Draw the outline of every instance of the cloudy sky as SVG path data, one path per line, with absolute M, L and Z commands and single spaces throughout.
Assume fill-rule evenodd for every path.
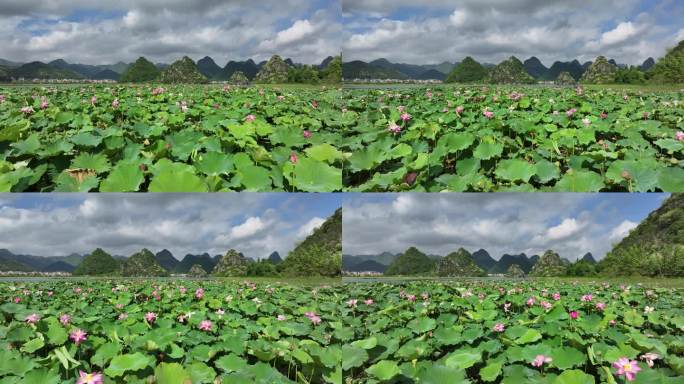
M 392 61 L 419 64 L 459 61 L 469 55 L 482 62 L 497 63 L 514 54 L 522 60 L 535 54 L 547 67 L 557 60 L 565 61 L 577 58 L 582 62 L 590 60 L 601 54 L 625 64 L 640 64 L 649 56 L 658 58 L 684 37 L 684 1 L 679 0 L 414 0 L 343 0 L 344 41 L 343 48 L 344 60 L 371 60 L 383 57 Z
M 472 252 L 484 247 L 496 260 L 505 253 L 514 254 L 523 252 L 528 255 L 540 254 L 548 248 L 573 261 L 589 252 L 599 259 L 653 210 L 659 207 L 668 194 L 615 194 L 549 193 L 443 194 L 404 193 L 400 194 L 345 194 L 343 201 L 343 249 L 345 254 L 376 254 L 386 251 L 399 254 L 412 245 L 427 253 L 445 255 L 462 247 Z
M 284 258 L 295 244 L 305 238 L 341 205 L 339 194 L 228 193 L 224 194 L 52 194 L 0 194 L 0 247 L 16 253 L 44 256 L 58 256 L 73 253 L 88 253 L 98 246 L 113 254 L 128 256 L 145 247 L 155 252 L 167 248 L 179 259 L 189 253 L 223 254 L 231 247 L 253 258 L 263 258 L 277 250 Z
M 251 57 L 258 62 L 276 53 L 302 63 L 320 63 L 326 56 L 339 54 L 341 49 L 341 3 L 336 0 L 61 0 L 0 0 L 0 58 L 22 62 L 38 60 L 43 62 L 63 57 L 66 61 L 90 64 L 108 64 L 120 61 L 130 62 L 143 55 L 156 62 L 172 62 L 186 54 L 196 60 L 209 55 L 222 67 L 229 60 L 244 60 Z

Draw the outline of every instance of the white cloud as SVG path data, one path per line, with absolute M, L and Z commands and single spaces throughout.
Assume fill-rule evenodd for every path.
M 258 217 L 249 217 L 245 222 L 232 228 L 230 232 L 230 238 L 234 239 L 238 239 L 247 237 L 252 236 L 263 230 L 267 227 L 267 224 Z
M 612 30 L 603 33 L 601 37 L 601 45 L 610 45 L 622 42 L 636 35 L 639 31 L 635 27 L 632 22 L 621 22 Z
M 301 239 L 306 237 L 313 233 L 314 230 L 319 227 L 325 222 L 325 218 L 314 217 L 302 226 L 297 233 L 297 238 Z
M 552 227 L 547 230 L 547 237 L 553 240 L 557 240 L 564 239 L 577 233 L 582 229 L 583 225 L 579 224 L 575 218 L 565 218 L 559 225 Z
M 611 242 L 616 243 L 618 242 L 628 235 L 630 231 L 634 229 L 639 223 L 628 220 L 625 220 L 617 226 L 611 230 L 609 238 Z
M 196 60 L 209 55 L 222 67 L 229 60 L 243 60 L 251 58 L 258 62 L 276 54 L 291 58 L 297 62 L 318 64 L 327 56 L 339 54 L 341 50 L 341 28 L 334 0 L 327 4 L 313 4 L 305 0 L 230 1 L 208 0 L 193 1 L 131 0 L 105 0 L 94 2 L 75 0 L 40 1 L 36 0 L 16 1 L 0 0 L 0 58 L 25 62 L 37 60 L 47 62 L 61 57 L 72 63 L 107 64 L 120 61 L 131 62 L 143 55 L 156 62 L 170 62 L 186 55 Z M 75 20 L 70 16 L 86 9 L 94 15 Z M 278 27 L 287 24 L 285 28 Z

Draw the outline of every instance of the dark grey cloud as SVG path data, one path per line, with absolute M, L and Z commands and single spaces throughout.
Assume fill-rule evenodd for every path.
M 236 0 L 177 1 L 147 0 L 96 1 L 66 0 L 43 1 L 29 0 L 0 0 L 0 57 L 18 61 L 65 59 L 69 61 L 91 64 L 101 64 L 135 60 L 139 56 L 146 56 L 156 62 L 171 62 L 186 54 L 196 60 L 209 54 L 222 66 L 229 60 L 241 60 L 252 58 L 258 61 L 267 59 L 275 53 L 303 63 L 318 63 L 327 56 L 339 54 L 341 50 L 341 29 L 338 3 L 334 0 L 318 9 L 306 0 L 274 0 L 258 1 Z M 287 37 L 297 36 L 296 42 Z
M 0 247 L 19 253 L 47 256 L 65 255 L 73 252 L 86 253 L 97 247 L 101 247 L 114 254 L 129 255 L 144 248 L 156 251 L 166 248 L 179 258 L 188 253 L 222 254 L 232 247 L 253 258 L 264 258 L 276 250 L 284 256 L 326 218 L 318 212 L 293 212 L 291 206 L 292 200 L 307 200 L 307 194 L 290 197 L 278 194 L 81 194 L 71 195 L 55 194 L 17 198 L 0 194 Z M 22 200 L 33 200 L 30 205 Z
M 684 5 L 680 2 L 661 0 L 647 12 L 638 13 L 643 0 L 611 0 L 590 2 L 582 0 L 533 0 L 511 1 L 499 0 L 421 1 L 419 7 L 415 2 L 382 0 L 349 0 L 344 2 L 345 40 L 343 47 L 345 60 L 369 60 L 384 57 L 393 61 L 413 63 L 436 63 L 444 61 L 458 61 L 469 55 L 481 61 L 496 63 L 513 54 L 521 59 L 535 55 L 549 67 L 555 60 L 592 60 L 598 55 L 602 54 L 628 64 L 639 64 L 649 56 L 658 57 L 684 37 L 684 25 L 671 22 L 679 15 L 684 16 Z
M 601 258 L 613 244 L 623 238 L 637 223 L 624 218 L 615 204 L 598 202 L 595 207 L 601 209 L 595 212 L 589 209 L 589 203 L 599 196 L 590 194 L 523 193 L 473 194 L 432 194 L 408 193 L 404 194 L 388 194 L 383 198 L 359 194 L 345 196 L 343 204 L 343 248 L 345 254 L 376 254 L 386 251 L 398 253 L 413 245 L 428 253 L 445 255 L 461 247 L 474 251 L 484 247 L 495 259 L 506 253 L 517 253 L 538 254 L 547 249 L 553 249 L 563 256 L 573 260 L 589 251 Z

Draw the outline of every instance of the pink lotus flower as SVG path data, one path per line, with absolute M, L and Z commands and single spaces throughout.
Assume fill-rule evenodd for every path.
M 577 111 L 577 109 L 573 108 L 566 111 L 566 116 L 569 117 L 573 116 Z
M 423 292 L 422 294 L 421 292 L 421 298 L 424 300 L 422 301 L 427 301 L 429 297 L 429 294 L 427 292 Z
M 244 120 L 248 122 L 252 122 L 256 120 L 256 116 L 252 115 L 254 114 L 250 114 L 246 116 Z
M 632 381 L 635 379 L 636 375 L 641 369 L 638 365 L 636 360 L 630 360 L 626 357 L 622 357 L 612 364 L 616 371 L 617 376 L 625 376 L 627 381 Z
M 13 300 L 16 304 L 20 303 L 22 299 L 20 297 L 16 297 Z
M 286 320 L 286 316 L 282 315 L 278 315 L 277 318 L 278 321 L 284 321 Z
M 511 303 L 504 303 L 503 309 L 504 307 L 504 312 L 507 313 L 510 311 Z
M 187 288 L 186 288 L 183 286 L 182 285 L 179 289 L 179 292 L 182 294 L 180 295 L 184 295 L 187 291 Z
M 552 298 L 556 301 L 560 300 L 561 298 L 561 297 L 560 293 L 554 293 L 552 296 Z
M 202 288 L 197 288 L 195 292 L 195 298 L 199 300 L 201 300 L 204 296 L 204 289 Z
M 643 120 L 644 119 L 648 119 L 650 115 L 649 112 L 646 111 L 642 113 Z
M 374 303 L 373 299 L 366 299 L 364 302 L 365 305 L 372 305 Z
M 33 313 L 25 317 L 25 319 L 26 323 L 30 324 L 34 324 L 38 322 L 40 320 L 40 316 L 38 314 L 34 313 Z
M 312 135 L 310 131 L 306 130 L 304 131 L 303 132 L 303 137 L 307 139 L 309 139 Z
M 358 300 L 356 299 L 349 299 L 346 304 L 350 307 L 355 308 L 357 307 L 357 304 Z
M 501 323 L 497 323 L 493 328 L 494 331 L 500 333 L 505 331 L 505 325 Z
M 211 321 L 209 320 L 202 320 L 199 325 L 199 329 L 203 331 L 207 332 L 211 331 L 213 325 Z
M 59 322 L 64 326 L 70 325 L 69 324 L 72 318 L 67 314 L 62 314 L 59 318 Z
M 623 100 L 627 101 L 629 99 L 628 95 L 623 95 Z
M 571 311 L 569 314 L 570 318 L 574 320 L 578 318 L 579 317 L 579 313 L 576 311 Z
M 649 368 L 652 368 L 654 365 L 654 361 L 660 359 L 660 355 L 659 355 L 655 353 L 644 353 L 640 358 L 646 362 Z
M 317 325 L 321 323 L 321 318 L 318 316 L 313 312 L 306 312 L 305 315 L 314 325 Z
M 278 101 L 283 101 L 285 98 L 286 97 L 282 95 L 278 95 L 277 98 Z
M 678 141 L 684 141 L 684 132 L 682 131 L 677 131 L 675 134 L 675 139 Z
M 165 88 L 161 87 L 157 87 L 152 90 L 152 95 L 154 96 L 163 94 L 166 91 Z
M 343 114 L 348 112 L 348 109 L 346 108 L 342 108 L 341 111 Z
M 144 317 L 147 322 L 149 323 L 153 323 L 155 322 L 157 318 L 157 314 L 153 312 L 147 312 Z
M 410 114 L 406 113 L 402 113 L 400 116 L 400 117 L 403 122 L 407 122 L 411 120 L 412 116 Z
M 606 119 L 608 116 L 609 115 L 605 112 L 603 112 L 600 114 L 600 118 L 602 119 Z
M 412 295 L 407 295 L 406 297 L 408 301 L 415 302 L 416 300 L 416 295 L 414 295 L 410 294 Z
M 595 306 L 597 310 L 602 311 L 606 308 L 606 304 L 602 302 L 600 302 L 595 305 Z
M 483 114 L 486 118 L 490 119 L 494 117 L 494 112 L 487 110 L 486 109 L 483 113 Z
M 80 329 L 76 329 L 76 330 L 70 333 L 70 338 L 77 346 L 81 343 L 85 341 L 87 338 L 87 333 L 84 331 Z
M 526 305 L 531 307 L 532 306 L 535 304 L 535 299 L 531 297 L 526 301 Z
M 318 103 L 316 100 L 314 100 L 311 102 L 311 106 L 315 109 L 317 109 L 319 104 Z
M 119 107 L 120 103 L 118 99 L 119 98 L 117 98 L 112 101 L 112 108 L 116 109 L 117 108 Z
M 44 96 L 41 97 L 40 109 L 43 110 L 48 108 L 49 106 L 49 104 L 46 97 Z
M 5 95 L 0 94 L 0 104 L 4 103 L 6 98 Z
M 94 106 L 97 102 L 97 96 L 92 96 L 91 99 L 91 104 Z
M 537 367 L 541 367 L 543 364 L 552 362 L 552 358 L 544 355 L 537 355 L 533 361 L 531 363 L 532 366 Z
M 462 106 L 458 106 L 457 108 L 456 106 L 455 112 L 460 115 L 464 110 L 464 107 Z
M 181 101 L 179 106 L 180 106 L 181 111 L 184 113 L 188 111 L 188 106 L 186 101 Z
M 32 106 L 24 106 L 26 107 L 22 107 L 20 111 L 25 114 L 31 114 L 35 112 Z
M 116 318 L 120 321 L 126 320 L 128 318 L 128 314 L 126 313 L 122 313 Z
M 397 109 L 400 113 L 404 113 L 405 111 L 405 106 L 401 105 L 397 107 Z
M 585 126 L 587 126 L 591 125 L 591 120 L 588 118 L 584 118 L 583 117 L 582 122 Z
M 219 318 L 223 318 L 222 317 L 225 313 L 225 312 L 222 308 L 216 310 L 216 313 Z
M 552 304 L 546 301 L 543 301 L 539 304 L 546 310 L 548 310 L 552 308 Z
M 609 323 L 609 325 L 614 326 L 616 325 L 616 321 L 614 320 L 610 320 Z
M 79 376 L 77 379 L 76 384 L 103 384 L 103 375 L 97 372 L 88 373 L 79 370 Z
M 591 302 L 593 299 L 593 295 L 589 294 L 586 294 L 582 296 L 581 299 L 582 302 Z
M 401 133 L 401 127 L 393 122 L 389 125 L 388 131 L 396 135 L 397 134 Z
M 290 158 L 290 162 L 293 164 L 296 164 L 298 162 L 298 158 L 296 153 L 295 152 L 291 152 Z

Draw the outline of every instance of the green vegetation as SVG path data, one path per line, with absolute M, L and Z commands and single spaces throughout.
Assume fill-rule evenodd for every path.
M 569 72 L 563 71 L 558 76 L 554 81 L 555 84 L 560 85 L 575 85 L 577 81 L 573 78 Z
M 279 55 L 273 55 L 263 67 L 258 72 L 254 80 L 257 83 L 270 83 L 272 84 L 287 83 L 289 79 L 288 78 L 290 67 Z
M 342 98 L 348 109 L 344 115 L 349 127 L 342 151 L 349 154 L 344 163 L 343 183 L 346 191 L 362 192 L 439 191 L 468 192 L 487 191 L 558 191 L 577 192 L 624 191 L 637 192 L 655 191 L 684 192 L 684 144 L 676 133 L 684 128 L 680 120 L 684 118 L 679 91 L 646 92 L 637 87 L 615 87 L 603 85 L 584 89 L 510 86 L 484 87 L 453 86 L 404 88 L 399 91 L 401 97 L 388 97 L 384 89 L 356 89 L 347 91 Z
M 384 274 L 387 275 L 428 275 L 434 272 L 435 265 L 434 261 L 425 254 L 414 247 L 410 247 L 402 254 L 397 257 L 388 267 Z
M 442 258 L 436 263 L 436 275 L 446 277 L 454 277 L 459 276 L 463 277 L 486 276 L 486 273 L 479 267 L 474 262 L 471 254 L 466 249 L 461 248 L 454 252 L 453 252 Z
M 533 277 L 547 277 L 564 276 L 566 273 L 566 267 L 558 254 L 558 253 L 548 249 L 534 265 L 529 275 Z
M 343 376 L 351 383 L 552 383 L 556 384 L 625 383 L 625 378 L 613 365 L 623 357 L 639 368 L 634 383 L 678 383 L 683 381 L 681 331 L 684 326 L 684 297 L 681 290 L 637 285 L 624 281 L 618 283 L 590 282 L 575 283 L 555 278 L 545 280 L 497 281 L 435 281 L 431 280 L 346 284 L 347 292 L 339 299 L 350 304 L 339 313 L 339 320 L 353 329 L 352 341 L 343 347 Z M 373 298 L 370 304 L 364 303 L 365 298 Z
M 196 84 L 207 83 L 208 79 L 198 71 L 196 66 L 192 59 L 186 56 L 185 55 L 182 59 L 175 62 L 161 72 L 159 79 L 160 83 L 171 84 L 176 84 L 180 83 L 191 84 Z
M 168 276 L 169 272 L 158 263 L 153 253 L 147 249 L 144 249 L 139 252 L 132 255 L 121 263 L 121 275 L 125 277 L 145 277 Z
M 525 71 L 523 64 L 520 60 L 513 56 L 502 62 L 490 70 L 487 78 L 487 82 L 495 84 L 530 84 L 535 83 L 535 79 Z
M 212 383 L 317 384 L 342 382 L 342 343 L 349 340 L 353 332 L 349 325 L 342 325 L 338 315 L 344 304 L 338 299 L 343 288 L 328 285 L 308 287 L 287 282 L 260 282 L 220 280 L 205 281 L 177 280 L 81 280 L 73 279 L 35 283 L 7 282 L 0 283 L 0 374 L 4 383 L 49 384 L 76 382 L 80 372 L 100 374 L 104 383 L 208 384 Z M 15 303 L 15 296 L 24 290 L 28 293 Z
M 325 222 L 303 241 L 295 247 L 282 262 L 278 266 L 278 270 L 282 271 L 285 276 L 338 276 L 341 274 L 342 258 L 342 209 L 339 207 L 331 217 L 327 218 Z
M 242 86 L 245 86 L 249 84 L 249 80 L 246 76 L 242 71 L 236 71 L 235 70 L 228 81 L 231 84 Z
M 73 192 L 99 191 L 104 192 L 146 191 L 153 192 L 284 191 L 330 192 L 342 189 L 341 170 L 343 158 L 340 149 L 343 131 L 340 126 L 352 124 L 351 115 L 343 113 L 340 99 L 341 91 L 334 89 L 307 89 L 290 87 L 224 89 L 220 87 L 193 85 L 168 87 L 100 86 L 51 88 L 49 92 L 43 87 L 18 87 L 0 91 L 4 99 L 0 106 L 0 192 L 54 191 Z M 43 99 L 49 103 L 41 109 Z
M 487 77 L 488 73 L 487 69 L 483 67 L 480 63 L 476 61 L 468 55 L 463 61 L 456 66 L 454 68 L 448 76 L 445 82 L 450 83 L 464 83 L 479 82 L 483 80 Z
M 521 278 L 525 277 L 525 273 L 518 264 L 511 264 L 507 270 L 505 275 L 508 277 L 513 278 Z
M 106 275 L 115 275 L 119 273 L 120 269 L 119 262 L 103 250 L 98 248 L 91 253 L 92 254 L 86 256 L 76 268 L 72 274 L 76 276 L 85 275 L 89 276 Z
M 156 66 L 145 58 L 140 56 L 131 66 L 130 65 L 121 76 L 121 82 L 130 83 L 134 83 L 151 82 L 156 80 L 160 73 Z
M 644 72 L 638 68 L 632 66 L 628 68 L 619 68 L 615 75 L 615 83 L 622 84 L 646 84 L 646 76 Z
M 194 264 L 190 269 L 187 276 L 195 278 L 200 278 L 207 277 L 208 275 L 207 271 L 200 265 L 198 264 Z
M 243 276 L 247 275 L 248 266 L 250 262 L 243 254 L 231 248 L 225 255 L 221 257 L 211 273 L 213 276 L 220 277 L 228 277 Z
M 582 76 L 580 80 L 582 83 L 595 84 L 608 84 L 616 82 L 616 76 L 618 69 L 615 65 L 611 64 L 603 55 L 596 58 L 596 59 Z
M 666 55 L 658 60 L 654 66 L 649 71 L 649 76 L 654 83 L 684 83 L 684 40 L 681 40 L 676 47 L 668 51 Z
M 598 268 L 601 274 L 612 275 L 626 275 L 670 277 L 684 277 L 684 194 L 673 194 L 663 204 L 660 208 L 653 212 L 612 249 L 599 264 Z

